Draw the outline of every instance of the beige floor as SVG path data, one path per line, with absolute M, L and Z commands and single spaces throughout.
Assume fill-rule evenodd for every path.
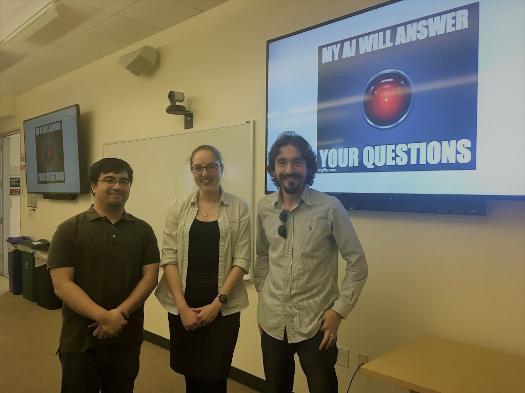
M 61 320 L 61 310 L 46 310 L 20 296 L 12 295 L 8 290 L 8 279 L 0 275 L 0 393 L 54 393 L 59 392 L 60 378 L 60 367 L 59 362 L 54 353 L 57 347 Z M 141 348 L 141 369 L 135 385 L 135 393 L 185 393 L 185 384 L 182 376 L 173 372 L 169 367 L 169 352 L 146 341 Z M 257 392 L 229 379 L 228 384 L 228 393 L 255 393 Z

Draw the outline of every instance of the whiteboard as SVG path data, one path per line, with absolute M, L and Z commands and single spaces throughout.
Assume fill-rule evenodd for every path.
M 126 211 L 147 222 L 153 227 L 160 246 L 167 208 L 170 202 L 177 196 L 187 194 L 197 189 L 190 171 L 189 157 L 196 146 L 206 144 L 213 145 L 221 152 L 224 168 L 222 183 L 224 190 L 245 200 L 250 208 L 253 234 L 254 221 L 254 122 L 250 121 L 241 124 L 205 130 L 193 131 L 104 143 L 103 150 L 103 157 L 116 157 L 127 161 L 133 169 L 133 182 L 126 207 Z M 165 312 L 150 297 L 145 308 L 145 329 L 168 338 L 167 325 L 165 321 Z M 163 324 L 155 322 L 162 317 Z
M 222 181 L 223 189 L 245 200 L 253 212 L 254 182 L 254 151 L 253 122 L 247 122 L 242 124 L 212 129 L 188 132 L 105 143 L 103 147 L 103 156 L 120 158 L 128 162 L 133 170 L 133 182 L 126 207 L 126 211 L 148 222 L 153 228 L 158 239 L 160 240 L 165 220 L 165 213 L 170 202 L 177 196 L 193 192 L 196 188 L 190 169 L 189 158 L 193 149 L 200 145 L 207 144 L 215 146 L 221 153 L 224 166 L 224 174 Z

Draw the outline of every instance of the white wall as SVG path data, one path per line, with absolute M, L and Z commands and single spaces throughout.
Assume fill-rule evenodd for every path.
M 505 351 L 525 355 L 525 201 L 498 201 L 490 204 L 488 216 L 476 217 L 354 212 L 352 218 L 369 259 L 370 277 L 358 306 L 341 326 L 338 344 L 351 349 L 351 369 L 337 368 L 340 379 L 340 392 L 345 392 L 358 352 L 376 356 L 421 334 L 432 334 Z M 90 162 L 102 157 L 102 142 L 126 138 L 175 132 L 183 129 L 182 119 L 165 114 L 168 90 L 183 90 L 191 100 L 195 116 L 195 128 L 209 128 L 251 120 L 256 120 L 256 198 L 262 197 L 264 189 L 266 40 L 372 5 L 374 1 L 324 1 L 233 0 L 144 41 L 160 50 L 159 64 L 150 76 L 135 77 L 117 64 L 118 57 L 140 46 L 133 46 L 17 97 L 17 125 L 24 119 L 75 103 L 80 103 L 82 122 L 89 135 Z M 74 202 L 39 200 L 37 212 L 31 217 L 25 208 L 22 212 L 22 233 L 38 238 L 50 238 L 56 226 L 64 219 L 88 207 L 91 198 L 87 195 Z M 263 376 L 255 317 L 256 294 L 250 287 L 251 307 L 243 315 L 241 332 L 233 365 L 257 376 Z M 401 392 L 384 384 L 358 376 L 353 392 Z M 307 392 L 304 377 L 298 375 L 295 392 Z M 166 320 L 146 322 L 167 332 Z
M 4 134 L 9 132 L 17 128 L 18 126 L 16 116 L 12 116 L 0 117 L 0 134 Z M 2 105 L 1 101 L 0 103 L 0 107 Z

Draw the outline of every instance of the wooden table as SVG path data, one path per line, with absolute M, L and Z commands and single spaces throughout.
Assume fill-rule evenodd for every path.
M 393 350 L 365 364 L 360 368 L 363 373 L 408 389 L 412 392 L 427 393 L 525 393 L 525 357 L 505 353 L 435 337 L 424 336 L 409 344 Z

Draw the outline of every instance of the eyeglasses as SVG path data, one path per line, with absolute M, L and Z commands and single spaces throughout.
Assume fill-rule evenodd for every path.
M 102 182 L 110 186 L 113 186 L 117 184 L 117 183 L 122 186 L 129 186 L 131 183 L 129 179 L 127 178 L 120 178 L 118 179 L 114 177 L 105 177 L 103 178 L 98 180 L 98 182 Z
M 288 216 L 288 212 L 284 209 L 280 212 L 279 217 L 279 218 L 282 223 L 278 228 L 278 235 L 286 239 L 287 237 L 287 228 L 286 224 Z
M 213 162 L 215 163 L 210 163 L 204 166 L 198 164 L 191 167 L 191 172 L 195 174 L 200 174 L 202 173 L 204 169 L 206 169 L 208 173 L 216 173 L 218 169 L 218 168 L 223 165 L 219 162 Z

